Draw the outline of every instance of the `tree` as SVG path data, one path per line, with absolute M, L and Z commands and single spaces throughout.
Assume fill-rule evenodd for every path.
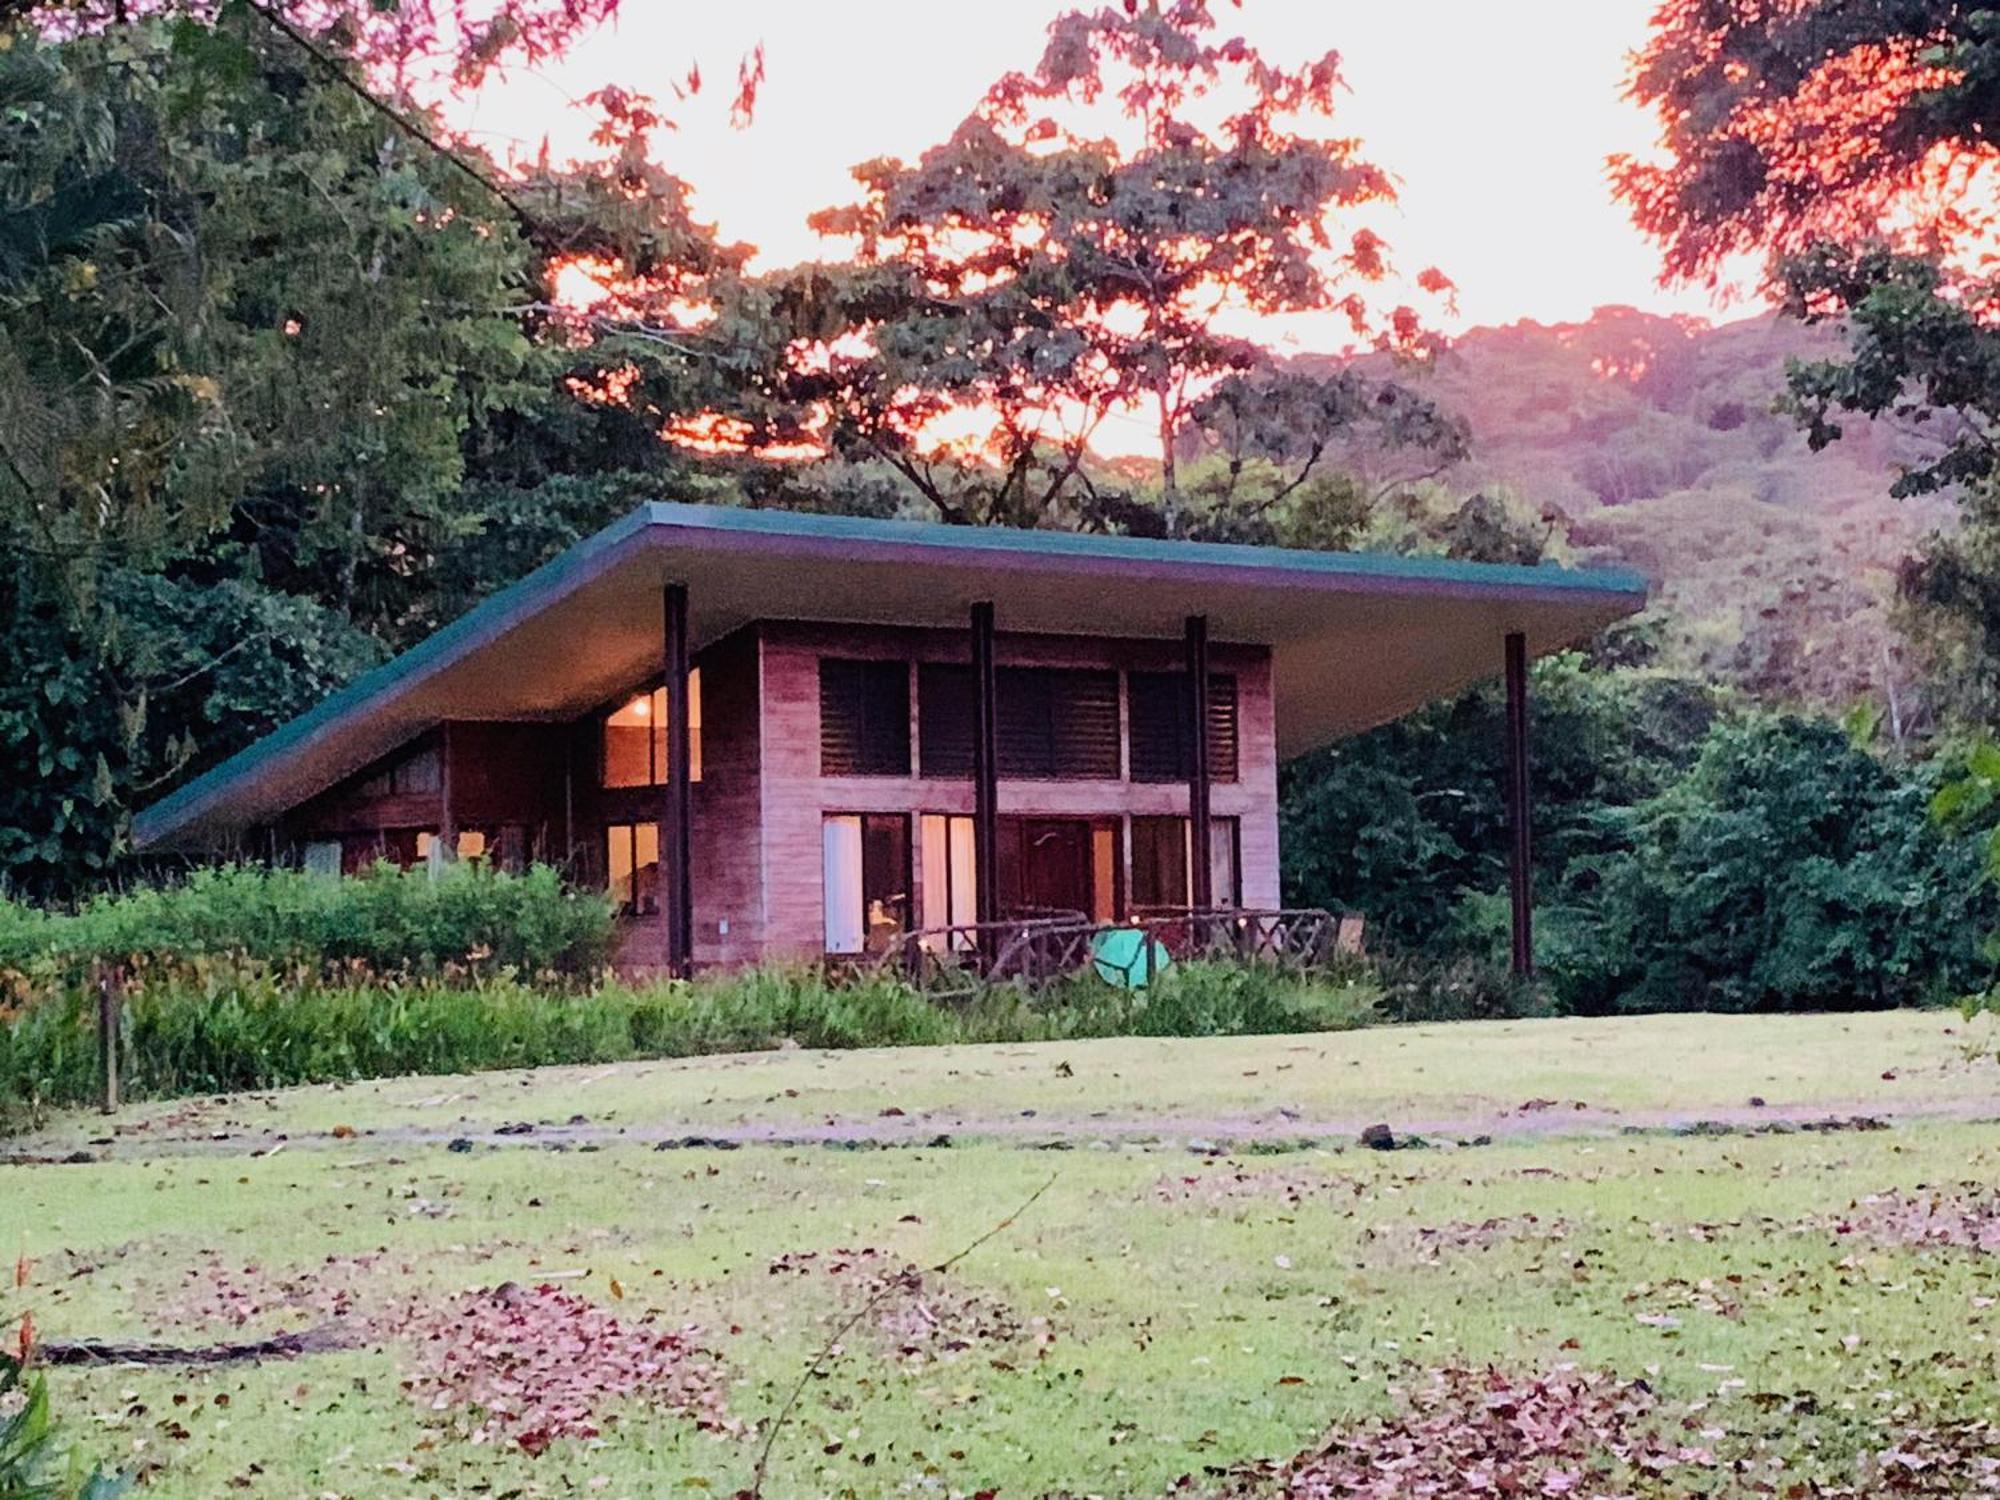
M 1911 623 L 1928 646 L 1948 704 L 1986 718 L 2000 708 L 2000 685 L 1990 665 L 2000 638 L 1996 485 L 2000 485 L 2000 336 L 1992 317 L 1997 286 L 1985 255 L 1999 226 L 1992 189 L 2000 118 L 2000 13 L 1943 0 L 1813 0 L 1773 7 L 1740 0 L 1673 0 L 1662 7 L 1631 75 L 1631 93 L 1661 118 L 1665 161 L 1614 160 L 1614 181 L 1639 226 L 1662 243 L 1668 278 L 1716 282 L 1734 256 L 1757 257 L 1787 312 L 1805 321 L 1844 321 L 1851 357 L 1795 364 L 1789 375 L 1790 399 L 1815 448 L 1839 440 L 1843 413 L 1932 426 L 1941 451 L 1908 469 L 1894 487 L 1899 496 L 1955 489 L 1968 522 L 1960 538 L 1936 541 L 1903 583 Z
M 856 167 L 861 200 L 814 216 L 816 229 L 854 242 L 853 268 L 812 267 L 771 287 L 769 309 L 784 351 L 757 425 L 777 437 L 811 432 L 838 453 L 886 461 L 946 520 L 1046 524 L 1088 520 L 1090 448 L 1113 413 L 1145 410 L 1156 442 L 1166 530 L 1183 529 L 1182 446 L 1219 381 L 1266 368 L 1268 354 L 1239 328 L 1247 315 L 1338 313 L 1356 338 L 1415 347 L 1419 320 L 1407 306 L 1377 317 L 1363 291 L 1389 272 L 1385 244 L 1359 217 L 1394 198 L 1390 177 L 1329 130 L 1341 77 L 1334 54 L 1291 68 L 1220 32 L 1205 0 L 1152 0 L 1059 17 L 1036 69 L 1004 75 L 948 140 L 911 164 L 887 158 Z M 943 429 L 977 418 L 978 429 L 952 443 Z M 1431 271 L 1420 282 L 1440 294 L 1449 284 Z
M 1217 382 L 1186 414 L 1178 447 L 1198 465 L 1189 478 L 1185 533 L 1208 538 L 1276 542 L 1298 546 L 1353 546 L 1391 496 L 1441 475 L 1468 456 L 1469 426 L 1425 396 L 1397 382 L 1345 367 L 1318 370 L 1270 365 Z
M 1505 888 L 1506 818 L 1500 760 L 1505 709 L 1502 692 L 1490 686 L 1420 710 L 1401 720 L 1306 755 L 1282 769 L 1280 791 L 1286 903 L 1363 911 L 1379 948 L 1448 958 L 1485 934 L 1467 930 L 1467 912 Z M 1603 671 L 1574 656 L 1539 663 L 1535 670 L 1536 752 L 1531 760 L 1539 886 L 1547 893 L 1570 886 L 1579 870 L 1607 848 L 1603 822 L 1609 810 L 1632 806 L 1663 791 L 1683 772 L 1720 709 L 1721 694 L 1697 679 L 1648 670 Z M 1505 952 L 1502 942 L 1477 956 Z
M 659 420 L 580 399 L 576 387 L 644 351 L 660 401 L 710 363 L 654 329 L 648 305 L 611 315 L 557 304 L 549 283 L 582 250 L 637 286 L 701 295 L 742 259 L 691 222 L 682 187 L 629 144 L 644 106 L 620 99 L 602 162 L 533 170 L 508 190 L 532 211 L 538 231 L 260 19 L 232 6 L 218 25 L 155 19 L 48 44 L 22 32 L 0 54 L 0 159 L 0 541 L 9 559 L 0 572 L 0 746 L 37 774 L 0 789 L 0 864 L 10 885 L 52 895 L 104 878 L 120 865 L 126 812 L 293 714 L 539 560 L 529 549 L 561 546 L 564 527 L 592 530 L 643 486 L 612 466 L 655 461 Z M 529 511 L 538 527 L 508 532 Z
M 1905 248 L 1947 248 L 1991 233 L 1992 208 L 1965 189 L 1993 166 L 1993 129 L 2000 106 L 2000 15 L 1952 0 L 1808 0 L 1775 6 L 1745 0 L 1666 0 L 1630 72 L 1629 93 L 1659 117 L 1666 160 L 1614 157 L 1614 184 L 1641 228 L 1662 243 L 1670 278 L 1716 282 L 1736 255 L 1763 260 L 1782 276 L 1782 261 L 1828 243 L 1849 245 L 1895 235 Z
M 1942 831 L 1927 811 L 1945 780 L 1940 761 L 1908 766 L 1880 758 L 1836 724 L 1789 715 L 1751 714 L 1713 725 L 1688 772 L 1658 794 L 1601 816 L 1610 849 L 1581 864 L 1555 893 L 1549 914 L 1550 959 L 1570 1004 L 1584 1011 L 1700 1009 L 1848 1009 L 1934 1002 L 1991 982 L 1993 960 L 1982 951 L 1996 903 L 1980 874 L 1991 818 L 1975 829 Z

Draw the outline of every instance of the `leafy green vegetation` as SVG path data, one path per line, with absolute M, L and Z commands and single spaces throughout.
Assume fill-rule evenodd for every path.
M 367 975 L 425 975 L 511 971 L 530 976 L 593 976 L 611 957 L 614 936 L 612 904 L 603 894 L 572 889 L 548 866 L 517 875 L 458 863 L 433 876 L 384 864 L 356 879 L 331 879 L 293 870 L 238 866 L 196 869 L 185 880 L 96 895 L 69 912 L 0 901 L 0 983 L 11 983 L 24 999 L 49 978 L 79 981 L 98 963 L 171 973 L 204 957 L 245 958 L 276 973 L 302 971 L 334 978 L 349 968 Z
M 94 1469 L 85 1473 L 58 1453 L 46 1382 L 40 1375 L 24 1376 L 20 1359 L 15 1354 L 0 1352 L 0 1500 L 113 1500 L 129 1491 L 127 1483 Z
M 1932 799 L 1955 774 L 1949 757 L 1912 760 L 1861 739 L 1870 725 L 1753 708 L 1697 681 L 1649 669 L 1606 670 L 1569 657 L 1541 665 L 1535 676 L 1538 953 L 1551 1002 L 1566 1011 L 1843 1008 L 1947 1002 L 1989 983 L 1993 965 L 1982 938 L 2000 919 L 2000 899 L 1981 875 L 1993 812 L 1984 806 L 1946 828 L 1929 816 Z M 1495 968 L 1506 951 L 1505 822 L 1498 775 L 1501 704 L 1490 690 L 1431 710 L 1295 762 L 1282 784 L 1287 901 L 1364 911 L 1399 965 L 1458 967 L 1460 987 L 1474 986 L 1479 965 Z M 1461 1010 L 1415 1014 L 1477 1014 L 1500 1001 L 1469 995 Z
M 1195 963 L 1170 970 L 1149 992 L 1112 987 L 1089 975 L 1034 997 L 1003 987 L 966 1001 L 941 1001 L 890 975 L 831 975 L 812 968 L 747 970 L 682 982 L 569 989 L 532 985 L 509 973 L 392 976 L 226 957 L 182 963 L 134 978 L 122 998 L 121 1081 L 128 1098 L 153 1099 L 311 1083 L 759 1050 L 778 1047 L 853 1048 L 1123 1035 L 1210 1036 L 1335 1030 L 1371 1021 L 1375 991 L 1365 982 L 1294 978 L 1255 968 Z M 86 1103 L 98 1090 L 97 991 L 88 981 L 70 981 L 41 991 L 0 1027 L 0 1125 L 24 1123 L 50 1108 Z

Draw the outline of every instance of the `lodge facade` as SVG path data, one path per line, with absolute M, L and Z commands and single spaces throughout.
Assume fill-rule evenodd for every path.
M 143 848 L 260 853 L 333 874 L 374 864 L 478 860 L 509 868 L 547 861 L 613 893 L 625 922 L 624 963 L 669 968 L 887 951 L 912 941 L 969 949 L 974 928 L 1058 916 L 1105 924 L 1173 912 L 1278 906 L 1277 772 L 1281 757 L 1481 676 L 1505 672 L 1520 707 L 1518 742 L 1495 758 L 1518 770 L 1517 906 L 1526 920 L 1526 663 L 1638 606 L 1644 589 L 1625 576 L 1378 559 L 1329 567 L 1326 555 L 653 506 L 495 597 L 471 616 L 141 816 Z M 1288 699 L 1309 723 L 1287 740 L 1280 724 Z

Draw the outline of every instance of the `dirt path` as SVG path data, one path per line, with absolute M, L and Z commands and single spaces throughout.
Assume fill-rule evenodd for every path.
M 667 1121 L 628 1126 L 600 1125 L 578 1116 L 565 1123 L 463 1121 L 440 1127 L 406 1125 L 293 1133 L 228 1130 L 110 1134 L 63 1152 L 28 1146 L 0 1155 L 0 1165 L 79 1164 L 184 1157 L 261 1157 L 283 1151 L 367 1148 L 400 1151 L 499 1149 L 594 1150 L 623 1145 L 658 1149 L 735 1149 L 747 1146 L 807 1146 L 827 1148 L 940 1148 L 985 1141 L 1029 1149 L 1125 1146 L 1209 1152 L 1254 1145 L 1359 1146 L 1363 1131 L 1386 1124 L 1398 1147 L 1417 1144 L 1452 1148 L 1511 1140 L 1628 1133 L 1749 1134 L 1878 1129 L 1928 1123 L 2000 1123 L 2000 1101 L 1972 1099 L 1930 1102 L 1886 1109 L 1877 1101 L 1858 1104 L 1780 1104 L 1687 1110 L 1609 1110 L 1542 1100 L 1506 1111 L 1403 1117 L 1308 1117 L 1286 1110 L 1222 1116 L 1053 1115 L 1026 1110 L 1003 1116 L 956 1110 L 897 1112 L 872 1118 L 750 1120 L 727 1124 Z

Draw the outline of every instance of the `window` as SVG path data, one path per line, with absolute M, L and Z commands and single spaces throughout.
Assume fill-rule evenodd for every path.
M 1187 909 L 1191 903 L 1191 820 L 1177 816 L 1136 816 L 1132 819 L 1131 898 L 1134 910 Z M 1210 817 L 1212 900 L 1216 907 L 1240 906 L 1239 822 L 1236 818 Z
M 974 819 L 959 815 L 925 814 L 921 818 L 922 886 L 921 922 L 925 929 L 967 928 L 978 921 Z M 949 941 L 954 951 L 967 951 L 975 945 L 974 933 L 954 932 Z M 943 937 L 929 939 L 932 948 L 944 947 Z
M 850 814 L 827 816 L 823 822 L 824 917 L 826 951 L 835 955 L 886 952 L 909 927 L 911 871 L 908 817 L 904 815 Z
M 906 663 L 897 661 L 822 659 L 819 665 L 821 775 L 908 775 L 910 767 L 909 669 Z
M 302 863 L 305 873 L 316 876 L 337 876 L 341 873 L 342 861 L 342 846 L 339 840 L 317 840 L 308 842 L 304 846 Z
M 453 857 L 462 861 L 482 858 L 487 855 L 489 848 L 488 835 L 483 829 L 463 829 L 457 833 Z M 429 864 L 435 869 L 445 859 L 445 849 L 436 834 L 429 830 L 416 833 L 415 853 L 418 861 Z
M 1131 778 L 1140 782 L 1171 782 L 1188 780 L 1192 771 L 1188 731 L 1187 673 L 1133 673 L 1129 676 L 1129 725 Z M 1231 783 L 1238 778 L 1238 732 L 1237 685 L 1234 676 L 1210 675 L 1208 746 L 1211 780 Z
M 602 753 L 602 786 L 612 789 L 663 785 L 667 775 L 667 721 L 666 692 L 663 686 L 638 695 L 607 715 L 603 722 Z M 695 668 L 689 675 L 690 781 L 702 780 L 702 701 L 700 668 Z
M 621 915 L 657 914 L 660 870 L 659 829 L 657 823 L 611 825 L 606 831 L 606 857 L 607 887 Z
M 361 798 L 382 798 L 396 796 L 436 795 L 442 790 L 442 756 L 439 746 L 432 744 L 404 756 L 371 775 L 358 788 Z
M 919 751 L 922 776 L 938 778 L 969 778 L 972 774 L 975 739 L 973 677 L 968 667 L 929 663 L 920 665 L 918 676 Z
M 1120 772 L 1118 680 L 1116 672 L 1084 669 L 1002 667 L 996 673 L 996 732 L 999 775 L 1019 779 L 1118 779 Z M 919 728 L 922 771 L 927 776 L 963 778 L 972 775 L 974 694 L 971 668 L 927 663 L 919 673 Z

